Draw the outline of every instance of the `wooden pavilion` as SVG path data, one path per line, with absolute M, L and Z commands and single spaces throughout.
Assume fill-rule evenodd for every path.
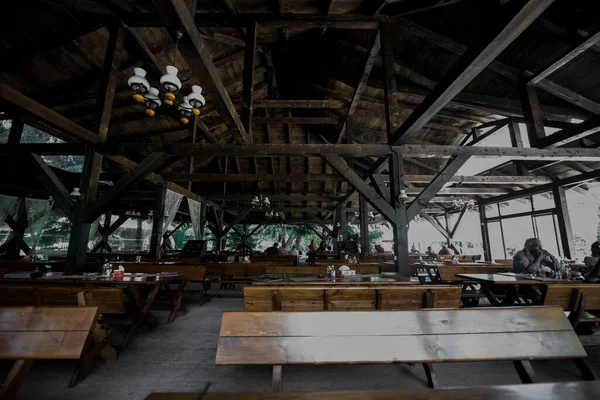
M 1 146 L 3 173 L 0 178 L 0 194 L 53 199 L 72 222 L 67 271 L 74 271 L 84 260 L 91 222 L 107 211 L 122 215 L 128 210 L 154 211 L 152 251 L 158 255 L 166 188 L 203 203 L 202 221 L 211 221 L 218 240 L 236 223 L 274 223 L 251 209 L 250 201 L 257 195 L 269 196 L 279 220 L 289 224 L 310 222 L 335 227 L 331 235 L 345 234 L 347 222 L 358 212 L 364 239 L 370 210 L 377 221 L 388 220 L 393 227 L 396 269 L 408 274 L 408 223 L 420 214 L 450 239 L 455 231 L 441 225 L 435 217 L 458 211 L 451 207 L 453 199 L 474 200 L 482 213 L 484 205 L 552 191 L 564 254 L 568 257 L 573 246 L 564 189 L 600 178 L 600 22 L 592 2 L 557 0 L 422 0 L 307 0 L 155 0 L 151 2 L 136 0 L 43 0 L 34 7 L 16 2 L 4 6 L 1 48 L 0 119 L 13 121 L 7 142 Z M 134 102 L 128 80 L 137 68 L 145 68 L 149 82 L 156 87 L 168 64 L 178 67 L 182 88 L 173 107 L 161 106 L 152 118 L 145 115 L 145 105 Z M 177 106 L 195 83 L 201 86 L 207 101 L 189 124 L 181 124 Z M 469 159 L 506 157 L 506 163 L 474 176 L 455 175 Z M 42 157 L 49 155 L 84 155 L 82 173 L 68 172 L 48 165 Z M 25 123 L 63 140 L 59 143 L 21 143 Z M 512 147 L 485 147 L 478 144 L 506 126 Z M 482 224 L 486 255 L 489 260 L 489 235 Z M 80 186 L 83 195 L 74 201 L 69 193 Z M 23 227 L 13 220 L 10 228 L 22 233 Z

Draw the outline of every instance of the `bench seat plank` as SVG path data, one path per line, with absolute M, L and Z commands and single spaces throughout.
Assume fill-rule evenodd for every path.
M 203 400 L 350 400 L 478 400 L 482 399 L 491 400 L 521 400 L 525 399 L 532 400 L 588 400 L 600 397 L 600 382 L 569 382 L 567 383 L 551 383 L 484 387 L 478 388 L 427 390 L 373 391 L 357 391 L 306 393 L 283 392 L 277 393 L 206 393 Z M 145 398 L 148 400 L 198 400 L 198 393 L 154 393 Z
M 217 365 L 272 365 L 295 364 L 351 364 L 452 362 L 512 360 L 535 360 L 586 357 L 586 354 L 574 331 L 550 332 L 496 333 L 487 334 L 415 335 L 390 336 L 290 337 L 221 337 L 219 343 L 216 361 Z
M 269 313 L 239 312 L 223 312 L 220 337 L 253 336 L 336 336 L 384 336 L 389 335 L 454 334 L 495 333 L 550 331 L 573 331 L 561 307 L 504 308 L 423 310 L 417 312 L 409 311 L 377 312 L 330 312 L 326 313 L 310 312 L 273 312 Z
M 429 291 L 435 293 L 434 308 L 458 308 L 461 294 L 461 288 L 457 286 L 428 286 L 411 286 L 385 287 L 370 285 L 369 286 L 339 287 L 326 287 L 322 286 L 312 287 L 302 286 L 298 287 L 290 286 L 252 286 L 244 288 L 245 311 L 273 311 L 272 297 L 274 293 L 281 293 L 281 311 L 322 311 L 326 309 L 330 311 L 364 311 L 377 309 L 378 293 L 381 297 L 380 310 L 417 310 L 423 308 L 424 298 L 425 293 Z M 325 309 L 325 300 L 327 296 L 329 306 Z

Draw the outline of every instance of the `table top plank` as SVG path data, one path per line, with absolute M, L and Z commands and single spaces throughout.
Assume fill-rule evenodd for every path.
M 216 365 L 267 365 L 302 364 L 362 364 L 385 363 L 423 363 L 516 360 L 536 360 L 586 357 L 586 353 L 575 333 L 571 331 L 468 334 L 377 336 L 275 337 L 220 337 L 216 359 Z
M 482 399 L 491 400 L 565 400 L 588 400 L 600 397 L 600 382 L 562 382 L 560 383 L 551 383 L 520 385 L 497 386 L 473 388 L 456 389 L 381 391 L 361 391 L 327 392 L 312 393 L 308 392 L 297 393 L 291 392 L 267 393 L 207 393 L 202 400 L 349 400 L 478 400 Z M 191 393 L 154 393 L 148 396 L 145 400 L 198 400 L 198 392 Z
M 0 332 L 4 332 L 8 331 L 13 332 L 50 331 L 78 331 L 89 332 L 91 328 L 95 323 L 98 317 L 98 307 L 78 307 L 0 307 Z
M 272 336 L 276 337 L 291 336 L 369 336 L 434 334 L 459 334 L 545 331 L 572 331 L 571 326 L 560 307 L 514 307 L 516 308 L 454 309 L 436 309 L 416 311 L 356 312 L 273 312 L 268 313 L 246 312 L 223 312 L 220 336 Z
M 89 334 L 89 331 L 14 331 L 0 331 L 0 359 L 79 359 Z

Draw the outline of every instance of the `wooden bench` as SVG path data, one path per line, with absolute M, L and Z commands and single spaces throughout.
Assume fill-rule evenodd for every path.
M 50 359 L 68 359 L 79 360 L 78 369 L 83 361 L 83 355 L 91 342 L 92 333 L 95 328 L 99 313 L 98 307 L 0 307 L 0 359 L 6 359 L 15 360 L 13 367 L 0 387 L 0 399 L 12 399 L 15 395 L 31 365 L 33 360 Z
M 267 274 L 272 274 L 283 275 L 287 274 L 294 275 L 313 275 L 326 274 L 327 270 L 327 266 L 293 266 L 252 263 L 248 264 L 238 263 L 232 263 L 228 264 L 205 264 L 207 277 L 219 277 L 216 279 L 207 279 L 206 290 L 210 290 L 210 286 L 214 280 L 221 285 L 219 289 L 235 290 L 235 284 L 248 284 L 253 282 L 252 278 Z M 379 265 L 365 265 L 359 264 L 350 266 L 351 269 L 356 271 L 357 274 L 379 274 Z
M 273 391 L 280 391 L 283 364 L 366 364 L 389 363 L 423 363 L 430 387 L 437 386 L 432 363 L 478 361 L 512 361 L 523 383 L 533 383 L 537 379 L 529 360 L 572 359 L 588 381 L 596 378 L 584 360 L 587 355 L 561 307 L 529 307 L 521 308 L 459 309 L 407 311 L 351 312 L 223 312 L 216 362 L 217 365 L 273 365 Z
M 527 385 L 513 385 L 455 389 L 374 391 L 329 392 L 247 393 L 206 393 L 202 400 L 350 400 L 479 400 L 483 399 L 488 400 L 581 400 L 596 399 L 600 397 L 600 382 L 562 382 L 558 383 L 531 384 Z M 154 393 L 147 396 L 145 400 L 198 400 L 199 393 L 175 393 Z
M 574 328 L 583 323 L 591 323 L 600 322 L 600 317 L 592 311 L 600 311 L 600 285 L 596 284 L 591 284 L 583 283 L 563 284 L 548 284 L 543 302 L 544 305 L 554 305 L 562 307 L 564 310 L 569 312 L 569 318 Z
M 270 263 L 283 264 L 287 264 L 295 266 L 298 262 L 298 256 L 290 255 L 251 255 L 249 260 L 253 263 Z
M 0 306 L 47 306 L 58 307 L 93 306 L 98 309 L 99 315 L 98 323 L 93 330 L 94 345 L 88 347 L 71 379 L 68 386 L 73 387 L 86 376 L 95 359 L 99 356 L 107 360 L 114 361 L 118 358 L 116 352 L 112 345 L 112 339 L 116 333 L 119 326 L 127 326 L 129 330 L 134 329 L 135 318 L 127 313 L 124 297 L 122 288 L 106 288 L 75 286 L 37 286 L 15 285 L 1 285 L 0 290 Z
M 171 311 L 167 319 L 168 324 L 172 323 L 175 319 L 182 305 L 183 296 L 190 294 L 185 290 L 189 282 L 204 282 L 206 275 L 206 267 L 199 265 L 150 265 L 146 264 L 142 265 L 137 263 L 124 265 L 125 271 L 133 273 L 151 273 L 151 274 L 170 271 L 177 272 L 181 275 L 181 280 L 176 290 L 171 290 L 167 282 L 162 285 L 169 297 L 171 304 Z M 205 292 L 203 290 L 203 302 Z
M 388 310 L 416 310 L 424 308 L 458 308 L 460 303 L 461 290 L 459 286 L 412 286 L 390 287 L 381 286 L 355 287 L 330 287 L 250 286 L 244 288 L 244 306 L 246 311 L 343 311 Z

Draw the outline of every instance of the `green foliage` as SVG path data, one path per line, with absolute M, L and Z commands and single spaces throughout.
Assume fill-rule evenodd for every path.
M 174 241 L 175 249 L 182 249 L 185 244 L 188 240 L 194 240 L 195 238 L 193 232 L 191 228 L 191 223 L 186 223 L 180 228 L 171 236 Z

